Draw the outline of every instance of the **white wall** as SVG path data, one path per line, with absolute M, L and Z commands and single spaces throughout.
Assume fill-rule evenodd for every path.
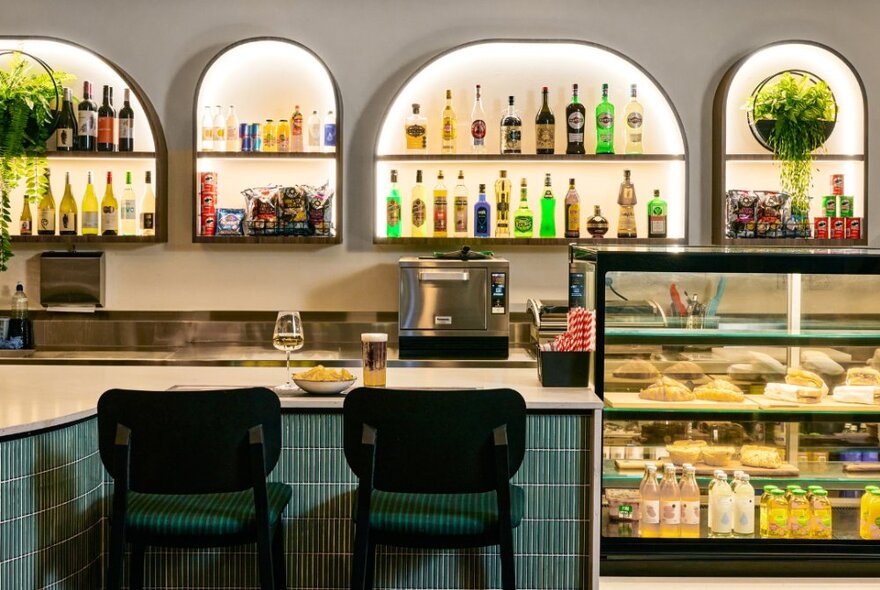
M 784 39 L 812 39 L 837 49 L 853 63 L 865 81 L 871 113 L 880 107 L 880 73 L 875 66 L 880 44 L 875 25 L 880 21 L 880 4 L 869 0 L 849 0 L 838 4 L 815 0 L 617 0 L 609 3 L 592 0 L 514 0 L 429 2 L 425 0 L 273 0 L 216 2 L 208 0 L 129 2 L 97 0 L 4 0 L 0 35 L 52 35 L 89 46 L 126 70 L 142 85 L 160 115 L 169 147 L 170 243 L 145 247 L 114 247 L 108 254 L 108 307 L 114 310 L 213 309 L 396 310 L 396 260 L 405 250 L 371 245 L 372 149 L 383 110 L 407 75 L 435 53 L 471 40 L 500 37 L 587 39 L 619 50 L 646 68 L 667 91 L 682 118 L 690 151 L 690 228 L 692 244 L 710 241 L 711 121 L 713 95 L 721 76 L 738 57 L 761 45 Z M 344 102 L 345 164 L 345 229 L 343 245 L 331 247 L 215 247 L 191 244 L 191 110 L 196 81 L 207 61 L 225 46 L 244 37 L 274 35 L 292 38 L 311 48 L 325 60 L 340 85 Z M 511 260 L 513 309 L 521 309 L 527 296 L 563 297 L 566 278 L 565 249 L 557 248 L 497 248 L 497 252 Z M 9 271 L 0 276 L 0 302 L 5 301 L 18 279 L 36 296 L 38 269 L 36 247 L 20 245 Z M 870 244 L 879 245 L 880 207 L 872 206 Z M 880 164 L 873 151 L 869 151 L 869 170 Z M 872 127 L 868 142 L 875 145 L 877 125 Z

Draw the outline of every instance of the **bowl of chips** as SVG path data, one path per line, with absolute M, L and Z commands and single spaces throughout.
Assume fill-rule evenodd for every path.
M 296 373 L 292 374 L 292 378 L 296 385 L 308 393 L 324 395 L 329 395 L 340 394 L 352 386 L 356 382 L 357 378 L 344 368 L 336 369 L 327 368 L 321 365 L 319 365 L 304 372 Z

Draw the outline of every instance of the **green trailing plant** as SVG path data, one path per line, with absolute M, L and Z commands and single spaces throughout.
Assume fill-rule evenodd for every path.
M 35 70 L 26 58 L 17 52 L 12 55 L 8 68 L 0 70 L 0 272 L 5 271 L 12 254 L 9 227 L 12 223 L 10 194 L 25 180 L 26 193 L 32 201 L 46 189 L 45 171 L 47 167 L 45 156 L 45 145 L 53 129 L 55 121 L 56 89 L 74 76 L 56 70 L 51 75 L 45 71 Z
M 812 176 L 813 152 L 824 144 L 826 137 L 826 123 L 836 120 L 836 106 L 832 92 L 824 81 L 813 81 L 808 75 L 785 72 L 777 81 L 766 85 L 750 98 L 746 108 L 751 111 L 754 120 L 771 120 L 776 121 L 767 140 L 775 156 L 780 162 L 780 176 L 781 190 L 790 195 L 792 210 L 797 213 L 806 216 L 809 210 L 809 192 Z

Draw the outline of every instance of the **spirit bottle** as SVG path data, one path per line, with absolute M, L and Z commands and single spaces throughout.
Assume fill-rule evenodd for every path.
M 586 221 L 586 228 L 591 237 L 595 239 L 603 238 L 609 229 L 609 223 L 607 219 L 602 216 L 600 205 L 594 205 L 594 215 Z
M 661 198 L 659 190 L 654 190 L 653 197 L 648 203 L 648 238 L 667 238 L 667 202 Z
M 626 133 L 625 150 L 625 154 L 639 154 L 643 153 L 643 147 L 642 142 L 643 134 L 644 114 L 642 105 L 637 101 L 637 84 L 631 84 L 631 100 L 627 105 L 625 109 L 625 129 Z
M 412 228 L 411 233 L 412 237 L 426 237 L 427 210 L 426 201 L 426 191 L 423 182 L 422 170 L 416 170 L 416 184 L 412 190 L 411 217 Z
M 527 182 L 526 178 L 522 178 L 520 192 L 521 193 L 519 206 L 514 215 L 514 236 L 517 238 L 531 238 L 533 235 L 533 214 L 528 205 L 528 195 Z
M 468 214 L 469 210 L 468 203 L 468 192 L 464 180 L 463 170 L 459 170 L 458 181 L 454 189 L 454 231 L 456 236 L 468 236 Z
M 406 147 L 407 151 L 412 152 L 422 152 L 426 151 L 427 141 L 427 119 L 420 114 L 420 106 L 417 102 L 412 105 L 412 114 L 407 117 L 405 123 Z
M 556 238 L 555 211 L 556 199 L 552 191 L 552 185 L 550 172 L 545 174 L 544 192 L 541 201 L 541 222 L 539 234 L 541 238 Z
M 389 195 L 386 199 L 386 236 L 396 238 L 401 236 L 401 199 L 398 184 L 398 175 L 397 170 L 391 170 L 391 183 Z
M 443 110 L 442 117 L 442 153 L 455 153 L 456 149 L 456 118 L 455 113 L 452 107 L 452 93 L 450 89 L 446 89 L 446 104 Z
M 566 154 L 585 154 L 584 141 L 585 113 L 585 107 L 578 100 L 578 85 L 573 83 L 572 100 L 566 109 L 567 146 L 566 149 Z
M 548 95 L 548 87 L 544 86 L 542 90 L 543 99 L 542 106 L 536 116 L 536 154 L 554 154 L 555 150 L 555 118 L 549 106 Z
M 634 207 L 637 203 L 635 189 L 631 181 L 631 175 L 630 170 L 624 170 L 624 180 L 620 186 L 618 200 L 618 204 L 620 207 L 620 215 L 617 236 L 619 238 L 637 238 L 637 230 Z
M 512 188 L 511 182 L 507 177 L 507 170 L 500 170 L 500 178 L 495 181 L 495 192 L 497 217 L 495 235 L 497 237 L 510 237 L 509 226 L 510 195 Z
M 474 207 L 474 237 L 490 237 L 491 219 L 491 207 L 486 198 L 486 184 L 479 184 L 478 193 L 478 201 Z
M 481 93 L 481 86 L 476 84 L 476 89 L 475 100 L 471 115 L 471 127 L 472 149 L 472 153 L 485 153 L 486 149 L 485 141 L 486 133 L 486 126 L 485 115 L 482 104 Z
M 521 153 L 521 127 L 522 123 L 521 119 L 516 112 L 514 106 L 514 97 L 509 95 L 507 112 L 502 118 L 500 127 L 501 135 L 501 154 L 517 154 Z
M 580 199 L 575 187 L 575 179 L 570 177 L 568 191 L 566 195 L 564 203 L 565 217 L 565 232 L 564 234 L 566 238 L 580 238 L 580 233 L 579 229 L 580 225 Z
M 447 199 L 447 190 L 443 181 L 444 179 L 443 170 L 438 171 L 437 182 L 433 191 L 433 237 L 447 237 L 447 220 L 448 216 Z
M 597 144 L 596 149 L 596 154 L 614 154 L 614 106 L 608 101 L 608 84 L 602 84 L 602 100 L 597 106 L 595 111 L 596 117 Z

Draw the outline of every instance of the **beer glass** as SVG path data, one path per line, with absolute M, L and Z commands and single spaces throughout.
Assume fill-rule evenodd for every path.
M 386 380 L 387 334 L 383 333 L 365 333 L 361 335 L 362 343 L 363 369 L 363 378 L 365 387 L 385 387 Z

